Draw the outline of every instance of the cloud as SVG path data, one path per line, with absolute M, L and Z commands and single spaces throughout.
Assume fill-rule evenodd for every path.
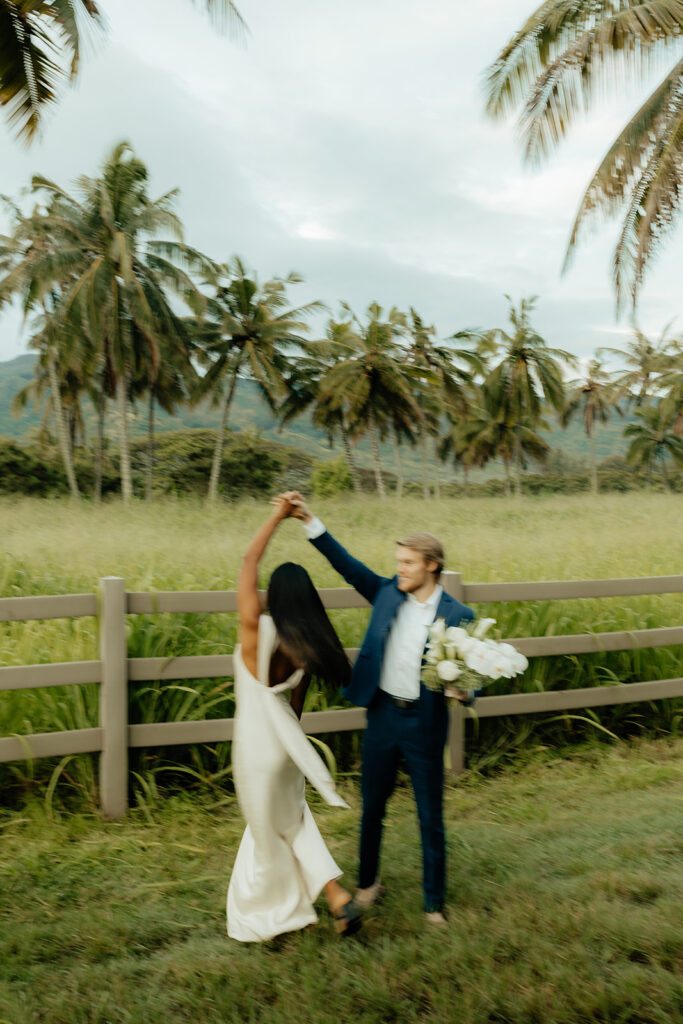
M 70 91 L 48 123 L 41 144 L 26 152 L 1 126 L 0 190 L 14 195 L 37 169 L 67 186 L 80 173 L 94 174 L 106 153 L 121 138 L 129 138 L 150 169 L 152 195 L 180 186 L 179 210 L 190 242 L 220 261 L 237 252 L 264 278 L 296 268 L 307 280 L 292 293 L 293 302 L 322 298 L 333 310 L 342 298 L 361 309 L 375 298 L 385 305 L 414 306 L 446 334 L 468 324 L 503 324 L 507 311 L 504 291 L 516 297 L 539 293 L 538 326 L 549 342 L 586 354 L 602 342 L 615 321 L 610 261 L 616 225 L 599 225 L 582 241 L 569 274 L 559 277 L 567 239 L 581 194 L 606 145 L 636 105 L 637 89 L 598 104 L 538 172 L 524 168 L 513 122 L 493 123 L 483 115 L 483 71 L 529 12 L 528 0 L 483 0 L 477 5 L 455 5 L 452 0 L 348 0 L 342 5 L 302 0 L 241 0 L 252 33 L 243 46 L 213 32 L 201 10 L 184 0 L 109 0 L 110 34 L 87 60 L 79 88 Z M 643 323 L 663 323 L 677 312 L 681 239 L 674 239 L 649 277 L 642 298 Z M 0 318 L 0 359 L 22 350 L 15 312 Z

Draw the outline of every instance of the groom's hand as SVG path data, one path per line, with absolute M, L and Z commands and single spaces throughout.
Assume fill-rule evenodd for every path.
M 271 500 L 270 503 L 274 510 L 274 515 L 280 520 L 295 516 L 295 509 L 293 503 L 288 499 L 286 495 L 282 494 Z
M 296 491 L 289 491 L 280 496 L 287 500 L 292 506 L 291 516 L 305 522 L 310 522 L 313 518 L 312 514 L 300 492 Z

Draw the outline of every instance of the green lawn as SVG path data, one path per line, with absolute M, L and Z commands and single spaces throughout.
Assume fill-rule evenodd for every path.
M 106 823 L 80 814 L 47 821 L 40 805 L 0 818 L 0 1020 L 5 1024 L 198 1024 L 362 1021 L 453 1022 L 464 1024 L 674 1024 L 683 1016 L 683 741 L 679 739 L 579 749 L 568 757 L 543 752 L 493 777 L 466 776 L 447 790 L 450 920 L 446 931 L 428 930 L 420 912 L 420 854 L 413 802 L 405 789 L 395 795 L 387 822 L 383 876 L 389 892 L 384 903 L 369 914 L 359 940 L 338 941 L 323 910 L 317 929 L 261 946 L 242 946 L 227 939 L 223 917 L 226 887 L 242 824 L 233 798 L 202 802 L 186 794 L 133 812 L 125 823 Z M 330 810 L 311 797 L 315 815 L 337 859 L 353 878 L 359 805 L 356 779 L 340 782 L 352 810 Z

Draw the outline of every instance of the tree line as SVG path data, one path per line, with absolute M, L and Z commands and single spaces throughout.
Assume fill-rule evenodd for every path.
M 393 440 L 398 494 L 402 492 L 401 446 L 419 446 L 425 497 L 440 486 L 434 463 L 448 462 L 465 474 L 496 459 L 503 463 L 507 491 L 521 492 L 521 472 L 530 464 L 543 465 L 551 449 L 542 435 L 553 415 L 563 425 L 580 415 L 590 443 L 591 482 L 598 489 L 594 440 L 596 424 L 633 407 L 634 419 L 626 427 L 629 461 L 650 470 L 683 463 L 683 340 L 665 333 L 655 343 L 637 330 L 626 351 L 601 349 L 580 377 L 571 378 L 579 363 L 572 353 L 550 346 L 532 325 L 535 298 L 509 301 L 509 323 L 504 327 L 458 329 L 443 340 L 412 306 L 405 312 L 371 303 L 361 316 L 344 303 L 328 321 L 324 338 L 311 338 L 310 317 L 326 309 L 320 301 L 294 306 L 288 293 L 302 279 L 294 273 L 262 282 L 238 256 L 220 263 L 187 243 L 175 207 L 177 189 L 154 199 L 148 194 L 148 168 L 125 141 L 115 147 L 96 177 L 81 176 L 70 191 L 39 175 L 31 180 L 31 212 L 5 198 L 11 228 L 0 239 L 0 308 L 18 298 L 30 326 L 29 346 L 38 353 L 34 379 L 15 399 L 14 408 L 49 395 L 60 453 L 72 496 L 81 496 L 73 465 L 75 447 L 84 441 L 83 401 L 89 399 L 98 417 L 94 449 L 94 497 L 100 498 L 106 416 L 115 411 L 123 501 L 133 496 L 128 426 L 131 407 L 144 400 L 148 409 L 147 498 L 153 490 L 155 412 L 210 399 L 221 411 L 206 496 L 216 500 L 232 402 L 239 378 L 251 378 L 279 421 L 286 424 L 306 412 L 329 439 L 340 439 L 355 490 L 361 489 L 353 448 L 361 438 L 368 438 L 378 494 L 385 495 L 378 442 Z M 612 353 L 626 363 L 622 372 L 608 372 L 603 360 Z

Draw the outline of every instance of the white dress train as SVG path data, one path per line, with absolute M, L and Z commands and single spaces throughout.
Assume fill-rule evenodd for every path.
M 261 615 L 258 630 L 258 679 L 244 665 L 239 644 L 234 655 L 236 706 L 232 753 L 233 774 L 238 800 L 247 825 L 238 850 L 227 894 L 227 931 L 232 938 L 244 942 L 269 940 L 277 935 L 302 928 L 318 920 L 313 903 L 326 883 L 342 874 L 328 850 L 305 800 L 305 778 L 309 779 L 329 805 L 349 807 L 338 794 L 325 764 L 309 742 L 288 700 L 287 692 L 297 685 L 303 673 L 299 669 L 285 683 L 268 687 L 270 660 L 279 640 L 271 617 Z

